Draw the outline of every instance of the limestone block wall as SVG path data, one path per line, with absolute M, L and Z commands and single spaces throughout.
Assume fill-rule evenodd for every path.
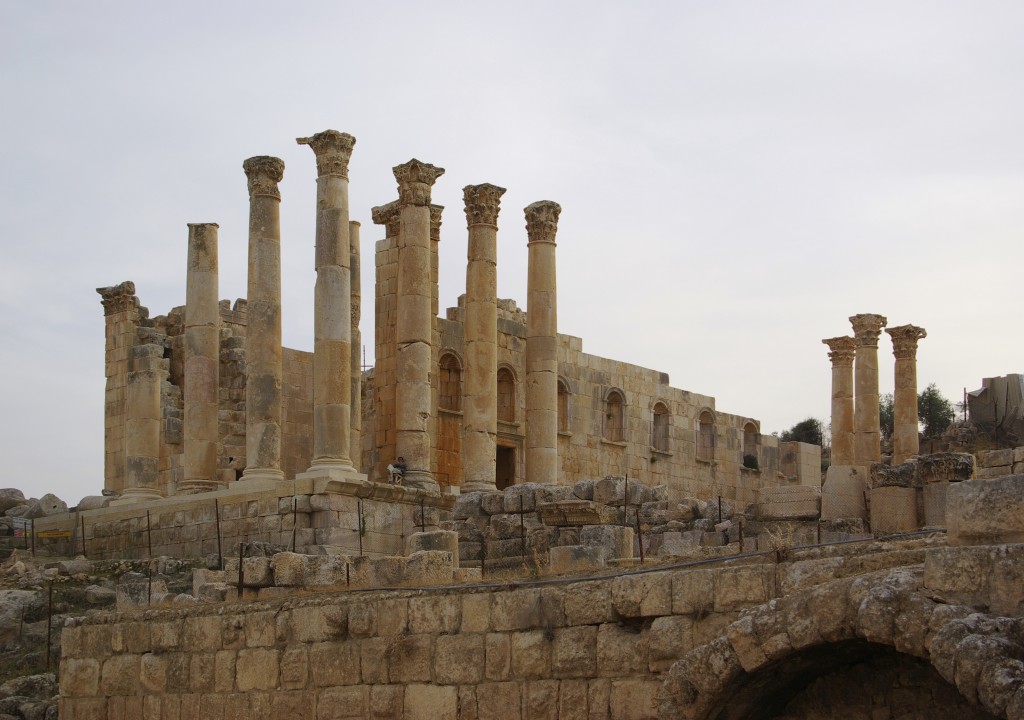
M 980 451 L 976 454 L 977 462 L 976 474 L 979 479 L 986 479 L 1024 473 L 1024 447 Z

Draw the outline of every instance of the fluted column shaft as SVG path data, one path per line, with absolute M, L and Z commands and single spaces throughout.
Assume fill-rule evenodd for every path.
M 351 295 L 348 178 L 348 164 L 355 142 L 351 135 L 328 129 L 309 138 L 298 138 L 297 143 L 309 145 L 315 154 L 318 168 L 315 261 L 316 266 L 313 376 L 314 394 L 314 444 L 311 471 L 332 468 L 354 470 L 350 454 L 351 408 Z
M 242 480 L 284 480 L 281 464 L 282 379 L 283 373 L 282 347 L 281 294 L 280 196 L 278 184 L 283 177 L 284 163 L 276 157 L 259 156 L 247 159 L 243 165 L 247 176 L 250 198 L 248 280 L 247 296 L 248 308 L 246 351 L 246 466 Z
M 219 486 L 217 452 L 219 433 L 219 341 L 220 331 L 218 277 L 218 225 L 214 223 L 189 224 L 184 341 L 184 476 L 179 491 L 186 494 L 213 490 Z
M 490 184 L 464 187 L 464 196 L 468 230 L 468 257 L 466 287 L 464 333 L 466 368 L 463 378 L 463 491 L 496 491 L 497 382 L 497 218 L 504 189 Z
M 125 441 L 126 455 L 124 501 L 154 499 L 163 496 L 159 489 L 160 430 L 162 418 L 161 405 L 161 387 L 163 346 L 156 344 L 138 344 L 130 349 L 126 394 L 126 434 Z
M 525 352 L 526 382 L 525 394 L 526 404 L 526 429 L 525 470 L 527 482 L 556 483 L 558 479 L 557 430 L 557 298 L 555 237 L 560 209 L 559 204 L 549 201 L 541 201 L 530 205 L 525 209 L 528 237 L 527 335 Z
M 927 336 L 926 330 L 912 325 L 905 325 L 886 329 L 892 339 L 895 362 L 893 457 L 893 463 L 898 464 L 919 453 L 919 427 L 916 362 L 917 342 Z
M 880 429 L 878 363 L 878 339 L 887 322 L 886 317 L 876 314 L 861 314 L 850 317 L 856 340 L 855 363 L 855 465 L 867 466 L 880 460 Z
M 400 227 L 398 261 L 396 391 L 396 455 L 404 458 L 408 468 L 405 473 L 405 484 L 431 492 L 440 492 L 431 469 L 431 440 L 429 430 L 432 413 L 431 398 L 432 334 L 433 326 L 431 310 L 432 298 L 431 266 L 430 201 L 431 187 L 444 170 L 412 159 L 408 163 L 393 168 L 399 187 Z
M 854 429 L 854 419 L 855 415 L 853 365 L 856 343 L 853 337 L 837 337 L 821 341 L 830 348 L 829 357 L 832 362 L 831 440 L 831 465 L 853 465 L 855 456 Z
M 360 222 L 350 220 L 349 226 L 350 250 L 349 254 L 350 278 L 351 339 L 350 366 L 350 395 L 351 399 L 350 428 L 350 456 L 356 470 L 361 470 L 362 438 L 362 408 L 361 404 L 362 392 L 362 383 L 361 333 L 359 327 L 361 320 L 361 290 L 360 231 Z

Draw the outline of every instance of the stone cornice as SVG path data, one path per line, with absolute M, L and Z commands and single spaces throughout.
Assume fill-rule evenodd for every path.
M 899 326 L 886 329 L 886 333 L 891 336 L 893 347 L 893 352 L 896 359 L 915 359 L 919 340 L 925 338 L 927 335 L 926 331 L 922 328 L 908 324 L 908 325 Z
M 413 159 L 408 162 L 394 167 L 393 172 L 398 183 L 399 205 L 427 206 L 431 204 L 431 188 L 439 177 L 445 173 L 444 169 Z
M 527 224 L 528 243 L 547 243 L 554 244 L 561 207 L 558 203 L 551 201 L 538 201 L 527 206 L 524 210 Z
M 500 199 L 507 189 L 486 183 L 478 185 L 469 185 L 464 188 L 465 209 L 467 220 L 467 226 L 484 225 L 496 227 L 497 219 L 500 209 Z
M 296 138 L 297 144 L 310 146 L 316 157 L 318 176 L 331 175 L 338 175 L 346 179 L 348 178 L 348 166 L 356 140 L 352 135 L 334 130 L 326 130 L 310 137 Z
M 881 331 L 887 325 L 887 317 L 876 314 L 859 314 L 850 317 L 849 320 L 852 325 L 858 347 L 877 347 L 878 341 Z
M 856 340 L 852 337 L 842 336 L 823 340 L 821 341 L 831 349 L 828 355 L 834 367 L 851 367 L 855 356 Z
M 283 179 L 284 163 L 280 158 L 269 156 L 255 156 L 244 161 L 243 168 L 248 179 L 248 189 L 250 198 L 261 196 L 270 197 L 280 200 L 280 192 L 277 184 Z
M 386 237 L 397 237 L 400 229 L 400 223 L 399 204 L 397 200 L 392 202 L 372 208 L 371 213 L 372 221 L 376 224 L 385 226 L 386 232 Z
M 98 288 L 95 291 L 101 295 L 101 303 L 104 309 L 104 315 L 108 316 L 127 311 L 138 309 L 140 300 L 135 296 L 136 287 L 132 281 L 126 281 L 114 286 Z

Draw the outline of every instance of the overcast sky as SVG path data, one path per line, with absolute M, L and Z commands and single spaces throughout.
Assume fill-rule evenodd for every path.
M 0 2 L 0 244 L 0 415 L 3 485 L 37 496 L 51 490 L 72 503 L 102 488 L 104 325 L 96 288 L 131 279 L 154 316 L 184 302 L 187 222 L 220 223 L 220 296 L 231 299 L 245 295 L 248 197 L 241 161 L 253 155 L 277 155 L 286 162 L 282 201 L 284 337 L 287 347 L 312 349 L 315 178 L 314 154 L 293 140 L 331 127 L 357 136 L 350 168 L 352 218 L 362 222 L 364 342 L 369 363 L 373 357 L 373 246 L 382 235 L 369 210 L 397 197 L 391 168 L 414 157 L 448 169 L 434 187 L 434 201 L 446 206 L 441 243 L 441 307 L 454 305 L 465 284 L 466 231 L 461 188 L 486 181 L 508 188 L 499 219 L 499 295 L 526 305 L 524 206 L 539 199 L 556 200 L 563 208 L 558 231 L 559 331 L 584 338 L 584 351 L 668 372 L 673 386 L 715 396 L 719 410 L 759 418 L 763 432 L 781 431 L 810 415 L 829 421 L 830 364 L 820 339 L 850 333 L 848 315 L 869 311 L 928 329 L 919 351 L 919 382 L 934 382 L 953 400 L 988 376 L 1024 371 L 1020 281 L 1024 247 L 1024 4 L 1016 1 L 910 2 L 390 2 L 48 2 L 4 0 Z M 881 391 L 892 390 L 892 348 L 885 335 L 880 347 Z

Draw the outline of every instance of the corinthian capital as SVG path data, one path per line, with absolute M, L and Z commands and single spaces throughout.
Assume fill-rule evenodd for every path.
M 398 201 L 393 201 L 384 205 L 375 207 L 371 209 L 371 213 L 372 221 L 376 224 L 385 226 L 386 237 L 397 237 L 400 229 L 400 220 L 399 205 Z
M 352 135 L 334 130 L 326 130 L 310 137 L 296 138 L 297 144 L 310 146 L 316 157 L 318 176 L 337 175 L 348 179 L 348 165 L 356 140 Z
M 430 207 L 430 236 L 432 242 L 439 242 L 440 238 L 440 229 L 442 222 L 442 214 L 445 206 L 431 204 Z
M 919 339 L 924 339 L 927 335 L 926 331 L 922 328 L 910 324 L 886 329 L 886 333 L 890 335 L 892 340 L 895 359 L 915 359 Z
M 248 179 L 248 190 L 251 198 L 259 196 L 273 197 L 280 200 L 280 195 L 278 184 L 283 178 L 284 162 L 279 158 L 268 156 L 255 156 L 244 161 L 243 168 Z
M 430 204 L 431 198 L 431 189 L 437 178 L 444 174 L 444 169 L 413 159 L 406 163 L 393 168 L 393 172 L 398 183 L 400 205 L 406 205 L 425 206 Z
M 539 201 L 527 206 L 524 210 L 527 224 L 528 244 L 537 242 L 554 244 L 557 228 L 557 224 L 561 209 L 560 205 L 552 201 Z
M 136 289 L 133 281 L 126 281 L 114 286 L 95 289 L 101 296 L 101 303 L 104 309 L 104 315 L 108 316 L 139 307 L 139 301 L 135 294 Z
M 863 346 L 877 347 L 878 341 L 881 331 L 887 325 L 887 318 L 877 314 L 858 314 L 849 318 L 853 328 L 858 347 Z
M 855 354 L 856 342 L 854 338 L 845 336 L 821 340 L 831 349 L 828 355 L 834 367 L 852 367 Z
M 486 183 L 479 185 L 469 185 L 464 188 L 465 209 L 468 226 L 479 224 L 493 226 L 497 225 L 497 218 L 500 208 L 500 199 L 507 189 Z

